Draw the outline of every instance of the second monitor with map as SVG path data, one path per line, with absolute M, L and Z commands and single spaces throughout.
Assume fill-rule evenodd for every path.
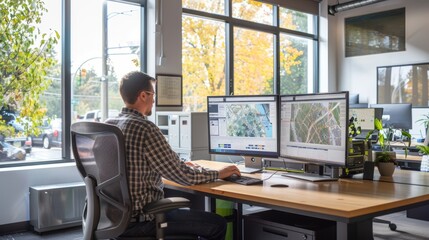
M 280 130 L 280 157 L 312 163 L 340 166 L 345 166 L 347 157 L 348 119 L 348 92 L 337 92 L 339 93 L 315 94 L 289 95 L 280 96 L 280 114 L 281 118 L 279 126 Z

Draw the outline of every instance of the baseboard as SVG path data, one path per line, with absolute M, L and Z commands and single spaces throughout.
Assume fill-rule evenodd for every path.
M 29 221 L 25 221 L 25 222 L 12 223 L 10 224 L 0 225 L 0 236 L 3 235 L 20 232 L 30 231 L 32 230 L 32 226 L 30 225 Z

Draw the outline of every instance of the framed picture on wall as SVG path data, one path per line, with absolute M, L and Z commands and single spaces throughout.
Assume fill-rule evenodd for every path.
M 377 67 L 377 103 L 411 103 L 415 107 L 429 107 L 429 80 L 428 76 L 429 68 L 429 63 L 415 63 L 417 64 L 412 64 L 389 66 L 385 66 Z
M 181 107 L 183 103 L 182 100 L 182 76 L 180 75 L 157 74 L 156 77 L 157 82 L 156 87 L 156 106 L 171 107 Z
M 385 53 L 390 52 L 405 51 L 405 8 L 401 8 L 392 10 L 347 18 L 345 20 L 345 57 L 349 57 L 373 54 Z

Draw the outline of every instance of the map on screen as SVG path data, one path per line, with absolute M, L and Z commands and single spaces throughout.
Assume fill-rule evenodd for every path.
M 273 137 L 273 127 L 270 121 L 270 108 L 269 104 L 233 104 L 226 106 L 227 132 L 228 136 L 247 137 Z
M 342 136 L 342 128 L 340 118 L 340 102 L 320 102 L 318 103 L 300 103 L 292 104 L 291 113 L 291 126 L 290 130 L 291 142 L 296 142 L 327 145 L 341 146 Z

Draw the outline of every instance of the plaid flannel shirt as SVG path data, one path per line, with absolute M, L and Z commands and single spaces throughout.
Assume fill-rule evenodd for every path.
M 125 143 L 127 156 L 128 172 L 128 182 L 133 205 L 133 216 L 139 215 L 143 215 L 145 220 L 152 220 L 153 216 L 143 214 L 143 208 L 146 204 L 164 198 L 162 177 L 183 185 L 193 185 L 214 180 L 218 178 L 218 172 L 199 168 L 195 168 L 187 166 L 172 149 L 158 127 L 152 122 L 146 119 L 142 114 L 135 110 L 127 108 L 123 108 L 121 113 L 117 118 L 109 119 L 105 122 L 117 126 L 121 129 L 125 137 Z

